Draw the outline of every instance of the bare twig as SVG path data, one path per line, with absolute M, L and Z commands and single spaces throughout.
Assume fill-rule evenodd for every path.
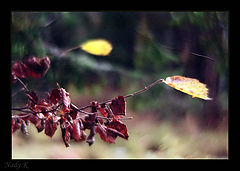
M 21 115 L 12 115 L 12 118 L 21 118 L 26 117 L 32 114 L 30 112 L 29 114 Z
M 26 89 L 23 87 L 17 91 L 16 92 L 12 94 L 12 98 L 13 97 L 20 92 Z
M 16 76 L 17 79 L 22 85 L 26 91 L 30 91 L 29 90 L 25 84 L 24 84 L 22 80 L 17 77 Z
M 211 60 L 212 62 L 216 62 L 215 61 L 213 58 L 206 55 L 203 55 L 189 51 L 190 52 L 186 52 L 189 54 L 205 58 Z M 157 43 L 158 44 L 164 48 L 166 49 L 175 50 L 179 52 L 183 51 L 182 49 L 172 48 L 174 47 L 167 46 L 161 43 Z M 138 31 L 136 31 L 139 35 L 146 39 L 147 39 L 155 44 L 156 44 L 156 43 L 153 39 L 148 37 L 142 33 L 141 33 Z
M 31 108 L 25 107 L 21 108 L 13 108 L 10 110 L 20 111 L 26 113 L 32 113 L 34 112 L 29 109 Z M 27 110 L 26 111 L 26 109 L 27 109 Z M 29 112 L 29 110 L 30 110 L 30 111 Z
M 117 118 L 117 120 L 129 120 L 134 118 L 132 117 L 124 117 L 120 118 Z M 96 118 L 106 119 L 106 120 L 110 121 L 114 118 L 109 118 L 101 116 L 96 116 Z
M 148 90 L 157 84 L 163 81 L 163 79 L 160 79 L 156 81 L 147 86 L 146 86 L 142 89 L 128 95 L 125 95 L 124 98 L 127 98 L 132 97 L 136 95 L 140 94 Z M 103 102 L 99 103 L 100 105 L 108 103 L 112 101 L 112 99 L 108 99 L 110 100 L 107 100 Z M 91 105 L 89 105 L 79 108 L 79 110 L 83 110 L 87 108 L 91 107 Z
M 118 120 L 129 120 L 134 118 L 132 117 L 121 117 L 123 118 L 118 118 Z
M 190 54 L 201 57 L 208 59 L 214 62 L 216 61 L 212 58 L 208 56 L 199 54 L 192 52 L 190 52 Z
M 20 111 L 24 113 L 29 113 L 29 115 L 32 114 L 36 115 L 38 113 L 45 113 L 52 112 L 58 109 L 62 104 L 61 102 L 59 105 L 58 105 L 54 108 L 50 110 L 46 111 L 35 111 L 28 107 L 17 108 L 13 108 L 10 110 Z M 17 117 L 17 113 L 16 115 L 12 115 L 12 118 L 16 118 Z M 21 117 L 20 115 L 19 117 Z
M 135 92 L 131 94 L 124 96 L 124 98 L 126 98 L 134 96 L 138 94 L 140 94 L 150 89 L 150 88 L 163 81 L 163 79 L 160 79 L 156 81 L 147 86 L 146 86 L 142 89 Z
M 78 109 L 80 110 L 83 110 L 88 108 L 92 106 L 90 105 L 85 106 Z
M 17 107 L 10 109 L 12 110 L 16 110 L 20 111 L 25 109 L 29 109 L 29 107 L 20 107 L 16 108 Z
M 90 113 L 80 109 L 75 109 L 81 113 L 86 114 L 92 114 Z

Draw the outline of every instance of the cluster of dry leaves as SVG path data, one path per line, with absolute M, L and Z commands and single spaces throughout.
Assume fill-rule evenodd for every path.
M 94 101 L 90 103 L 91 112 L 87 112 L 79 108 L 72 103 L 68 92 L 57 84 L 57 88 L 52 89 L 44 99 L 39 99 L 38 95 L 33 90 L 25 90 L 25 95 L 27 96 L 28 100 L 25 106 L 21 108 L 14 108 L 21 113 L 12 116 L 12 133 L 19 129 L 25 134 L 28 134 L 27 125 L 31 122 L 37 128 L 38 132 L 44 131 L 47 136 L 52 137 L 57 129 L 59 124 L 61 129 L 63 142 L 65 143 L 66 147 L 69 147 L 71 138 L 77 142 L 86 141 L 89 145 L 93 144 L 95 140 L 94 136 L 98 133 L 103 141 L 114 144 L 117 137 L 128 139 L 127 126 L 120 121 L 126 114 L 126 103 L 123 96 L 119 96 L 108 102 L 99 104 L 98 102 Z M 50 61 L 48 57 L 39 58 L 34 57 L 23 60 L 25 62 L 15 62 L 12 67 L 12 81 L 14 83 L 21 78 L 26 78 L 30 77 L 35 78 L 41 78 L 46 73 L 50 66 Z M 88 137 L 85 131 L 88 128 L 90 131 Z

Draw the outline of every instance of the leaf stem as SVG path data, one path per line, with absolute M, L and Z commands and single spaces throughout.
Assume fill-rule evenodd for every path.
M 65 55 L 71 51 L 75 50 L 81 47 L 79 46 L 77 46 L 66 50 L 62 52 L 61 52 L 60 56 L 64 56 Z

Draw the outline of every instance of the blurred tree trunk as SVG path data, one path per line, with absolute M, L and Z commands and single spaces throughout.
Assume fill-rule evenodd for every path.
M 219 104 L 217 103 L 219 86 L 219 73 L 218 75 L 215 71 L 214 73 L 214 67 L 212 63 L 210 62 L 206 64 L 206 65 L 204 73 L 205 73 L 205 79 L 206 79 L 205 83 L 206 83 L 209 90 L 209 96 L 214 99 L 210 101 L 208 101 L 205 103 L 203 119 L 203 125 L 208 127 L 211 128 L 216 128 L 218 125 L 221 118 L 220 117 Z
M 105 37 L 113 43 L 114 49 L 112 53 L 113 56 L 114 54 L 114 58 L 112 58 L 108 59 L 115 63 L 121 64 L 125 67 L 132 68 L 134 67 L 134 51 L 136 27 L 137 27 L 139 17 L 139 13 L 131 12 L 107 12 L 102 14 L 102 20 L 101 24 L 99 28 L 99 35 L 97 36 L 103 36 Z
M 214 42 L 214 43 L 215 44 L 208 48 L 206 52 L 208 52 L 209 50 L 210 55 L 215 61 L 214 63 L 210 61 L 207 62 L 204 68 L 204 72 L 205 82 L 206 83 L 208 88 L 209 88 L 209 96 L 214 99 L 206 102 L 204 109 L 203 125 L 204 125 L 210 128 L 217 128 L 222 118 L 221 112 L 220 109 L 220 105 L 218 101 L 220 92 L 219 93 L 220 87 L 220 72 L 216 72 L 217 65 L 219 66 L 221 62 L 221 58 L 225 57 L 224 56 L 224 51 L 221 43 L 223 38 L 222 36 L 223 30 L 220 26 L 219 28 L 220 23 L 216 20 L 213 22 L 218 23 L 215 26 L 206 33 L 206 40 L 207 38 Z
M 182 26 L 180 36 L 183 43 L 178 45 L 182 47 L 182 50 L 179 55 L 181 58 L 181 60 L 185 66 L 185 72 L 186 76 L 187 76 L 199 79 L 202 82 L 206 84 L 209 90 L 209 97 L 214 99 L 210 101 L 206 101 L 204 107 L 202 117 L 202 126 L 210 128 L 217 128 L 221 120 L 220 107 L 219 100 L 218 102 L 219 96 L 219 88 L 220 72 L 216 70 L 216 65 L 220 65 L 221 58 L 224 56 L 224 51 L 221 44 L 223 37 L 223 31 L 217 18 L 215 14 L 212 13 L 205 16 L 209 19 L 208 26 L 205 26 L 209 29 L 205 29 L 206 31 L 201 30 L 200 28 L 190 24 L 186 24 Z M 191 55 L 191 51 L 192 52 L 204 55 L 209 55 L 215 62 L 209 60 L 195 55 Z M 202 40 L 205 43 L 201 43 Z

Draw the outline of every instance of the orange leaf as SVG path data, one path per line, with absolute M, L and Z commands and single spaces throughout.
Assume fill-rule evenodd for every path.
M 192 95 L 193 99 L 195 97 L 200 98 L 206 100 L 212 100 L 212 98 L 209 98 L 208 95 L 208 89 L 206 88 L 206 84 L 199 82 L 199 80 L 191 78 L 180 76 L 173 76 L 171 77 L 167 77 L 166 80 L 163 80 L 164 83 L 178 90 L 187 94 Z

